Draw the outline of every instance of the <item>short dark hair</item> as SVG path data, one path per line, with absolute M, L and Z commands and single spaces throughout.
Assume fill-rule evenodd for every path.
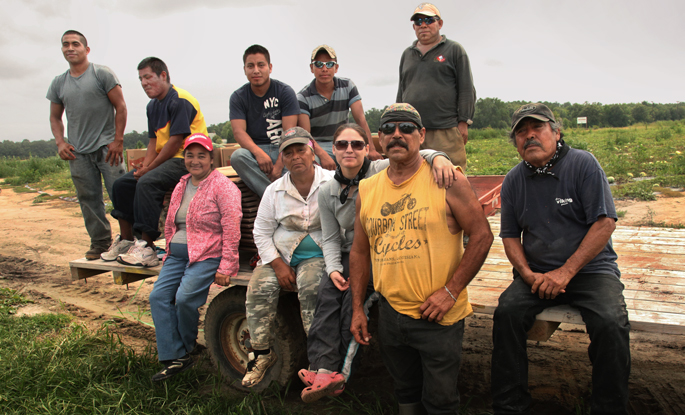
M 61 38 L 61 42 L 62 41 L 65 35 L 76 35 L 80 37 L 81 43 L 86 47 L 88 47 L 88 45 L 86 37 L 81 33 L 75 30 L 66 30 L 68 31 L 64 32 Z
M 167 74 L 167 82 L 171 83 L 170 82 L 170 75 L 167 67 L 165 63 L 161 59 L 154 57 L 147 57 L 140 62 L 137 68 L 139 71 L 148 67 L 159 77 L 163 71 Z
M 243 56 L 243 62 L 245 65 L 247 57 L 247 56 L 255 54 L 262 54 L 264 55 L 266 59 L 268 64 L 270 64 L 270 55 L 267 49 L 261 45 L 255 44 L 246 49 Z
M 333 139 L 333 144 L 341 134 L 344 130 L 350 129 L 356 132 L 363 139 L 365 143 L 369 144 L 368 142 L 368 138 L 365 131 L 362 127 L 357 124 L 353 123 L 347 123 L 338 127 L 334 134 Z

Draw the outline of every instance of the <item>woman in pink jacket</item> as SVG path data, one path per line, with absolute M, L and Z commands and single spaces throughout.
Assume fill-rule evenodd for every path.
M 221 285 L 229 285 L 230 277 L 236 275 L 239 267 L 238 252 L 242 214 L 241 207 L 241 193 L 231 181 L 212 167 L 213 146 L 211 140 L 203 134 L 193 134 L 186 139 L 184 147 L 185 165 L 190 174 L 183 176 L 173 191 L 165 224 L 167 251 L 162 269 L 150 295 L 149 300 L 156 331 L 158 357 L 164 368 L 152 377 L 152 381 L 160 381 L 191 368 L 195 363 L 190 355 L 195 346 L 198 332 L 199 309 L 206 301 L 210 285 L 214 282 Z

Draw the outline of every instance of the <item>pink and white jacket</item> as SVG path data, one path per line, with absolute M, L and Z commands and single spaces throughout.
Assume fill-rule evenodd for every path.
M 225 275 L 233 276 L 237 275 L 239 264 L 238 246 L 241 235 L 240 226 L 242 217 L 241 200 L 241 192 L 232 181 L 216 170 L 212 170 L 208 177 L 200 182 L 198 189 L 189 206 L 186 219 L 186 227 L 189 258 L 189 265 L 210 258 L 222 257 L 217 271 Z M 180 179 L 172 194 L 165 224 L 165 236 L 167 243 L 167 253 L 164 258 L 168 256 L 170 242 L 176 231 L 175 218 L 181 203 L 188 182 L 191 178 L 191 174 L 187 174 Z

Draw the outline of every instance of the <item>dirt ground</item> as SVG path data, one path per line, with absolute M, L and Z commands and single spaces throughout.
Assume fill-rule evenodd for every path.
M 21 309 L 22 313 L 53 312 L 68 312 L 90 327 L 96 328 L 105 321 L 114 321 L 124 342 L 140 350 L 154 343 L 154 330 L 151 325 L 147 298 L 152 288 L 154 278 L 125 287 L 114 284 L 110 273 L 78 281 L 71 280 L 67 261 L 83 257 L 89 245 L 78 204 L 72 202 L 57 200 L 34 204 L 35 193 L 18 193 L 2 188 L 0 195 L 0 287 L 10 287 L 33 299 L 35 303 Z M 533 414 L 572 414 L 589 399 L 591 379 L 591 368 L 587 355 L 588 338 L 582 326 L 562 326 L 547 343 L 529 343 L 530 385 L 535 404 Z M 632 332 L 631 336 L 632 368 L 630 383 L 630 406 L 632 414 L 685 414 L 685 336 Z M 489 410 L 490 359 L 492 322 L 489 317 L 473 316 L 468 319 L 463 348 L 463 361 L 459 385 L 463 403 L 470 401 L 469 408 L 476 413 Z M 638 225 L 648 220 L 673 224 L 685 224 L 685 198 L 660 198 L 654 202 L 617 201 L 617 210 L 627 211 L 618 225 Z M 347 388 L 373 404 L 377 396 L 387 396 L 391 389 L 390 378 L 381 374 L 360 374 Z M 299 401 L 299 388 L 291 388 L 287 400 Z M 209 293 L 211 298 L 221 289 L 214 285 Z M 112 222 L 115 233 L 118 225 Z

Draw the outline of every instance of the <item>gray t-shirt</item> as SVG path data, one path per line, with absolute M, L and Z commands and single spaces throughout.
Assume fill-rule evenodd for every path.
M 88 69 L 81 75 L 77 77 L 70 76 L 69 70 L 54 78 L 45 97 L 52 102 L 64 106 L 67 117 L 67 132 L 68 142 L 73 145 L 77 153 L 86 154 L 91 153 L 112 142 L 115 136 L 115 119 L 114 108 L 107 95 L 110 90 L 120 84 L 118 78 L 108 67 L 90 63 Z
M 191 202 L 197 192 L 198 186 L 193 185 L 192 181 L 189 177 L 181 203 L 175 217 L 176 231 L 170 243 L 187 244 L 187 237 L 186 224 L 187 212 Z

